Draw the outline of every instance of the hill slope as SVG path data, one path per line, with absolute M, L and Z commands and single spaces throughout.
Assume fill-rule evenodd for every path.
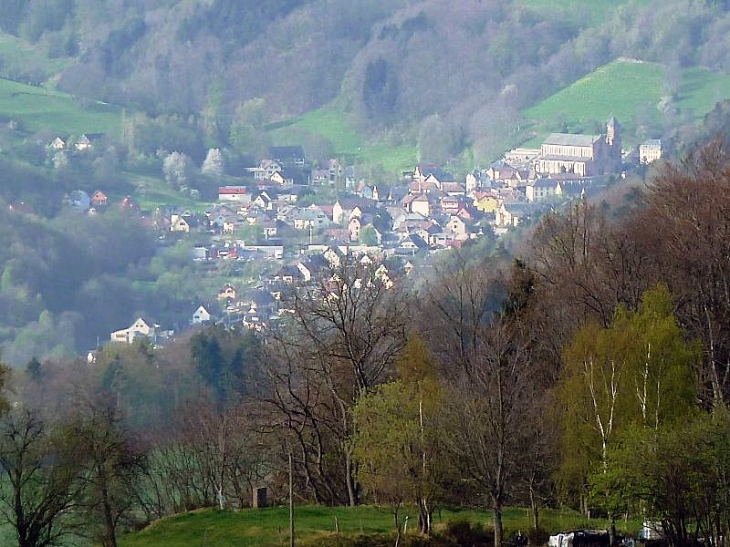
M 535 130 L 546 132 L 557 130 L 572 132 L 600 130 L 601 125 L 611 116 L 616 116 L 630 135 L 635 137 L 660 136 L 666 127 L 678 122 L 698 121 L 720 101 L 730 98 L 730 76 L 715 73 L 703 68 L 695 67 L 681 71 L 676 83 L 672 87 L 665 67 L 659 64 L 625 59 L 619 59 L 599 68 L 534 106 L 523 111 L 526 118 L 540 123 Z
M 120 129 L 121 109 L 99 102 L 92 102 L 85 107 L 68 94 L 41 87 L 28 85 L 0 78 L 0 119 L 16 121 L 25 131 L 32 132 L 51 130 L 63 135 L 86 133 L 104 133 Z

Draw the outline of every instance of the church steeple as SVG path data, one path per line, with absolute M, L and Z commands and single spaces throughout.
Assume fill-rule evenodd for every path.
M 613 146 L 615 144 L 620 147 L 620 126 L 618 122 L 614 116 L 611 116 L 608 120 L 606 128 L 606 142 L 609 146 Z

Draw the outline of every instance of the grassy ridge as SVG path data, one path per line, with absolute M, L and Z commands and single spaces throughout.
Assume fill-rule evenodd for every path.
M 684 71 L 678 92 L 677 105 L 680 110 L 688 112 L 692 119 L 697 120 L 712 109 L 717 102 L 730 98 L 730 76 L 715 73 L 703 68 L 695 67 Z
M 85 107 L 73 99 L 70 95 L 41 87 L 28 85 L 0 78 L 0 118 L 19 122 L 23 129 L 30 132 L 35 132 L 46 129 L 65 135 L 87 133 L 113 132 L 119 129 L 121 121 L 121 112 L 119 108 L 99 102 L 93 102 Z
M 664 66 L 656 63 L 619 59 L 601 67 L 536 105 L 523 111 L 525 117 L 542 125 L 536 127 L 537 137 L 528 141 L 528 145 L 537 143 L 545 133 L 560 126 L 570 132 L 588 132 L 601 130 L 601 126 L 612 114 L 626 127 L 634 131 L 640 123 L 649 122 L 656 127 L 661 126 L 663 117 L 662 106 L 665 97 L 670 91 Z M 698 121 L 720 101 L 730 98 L 730 76 L 714 73 L 706 69 L 696 67 L 684 70 L 676 87 L 671 105 L 676 108 L 678 117 L 687 121 Z
M 125 536 L 120 543 L 120 547 L 182 547 L 205 545 L 209 547 L 228 547 L 241 546 L 264 547 L 288 544 L 288 510 L 285 506 L 265 509 L 234 512 L 207 509 L 165 518 L 153 524 L 141 532 Z M 295 515 L 297 539 L 313 541 L 324 536 L 334 534 L 336 517 L 342 535 L 371 534 L 390 534 L 393 526 L 393 517 L 390 508 L 369 506 L 331 508 L 315 506 L 297 507 Z M 605 528 L 608 523 L 602 520 L 587 521 L 583 516 L 571 511 L 544 510 L 541 516 L 542 526 L 551 531 L 574 529 L 584 527 Z M 434 523 L 437 530 L 443 528 L 448 521 L 464 520 L 489 526 L 491 516 L 483 510 L 471 509 L 438 511 L 434 516 Z M 510 508 L 503 512 L 506 533 L 530 529 L 530 517 L 526 509 Z M 414 508 L 401 508 L 401 520 L 408 514 L 410 531 L 417 523 L 417 513 Z M 635 533 L 641 525 L 637 522 L 624 523 L 627 530 Z
M 392 146 L 385 144 L 371 144 L 366 142 L 363 137 L 349 121 L 346 113 L 333 105 L 329 105 L 320 109 L 308 112 L 297 118 L 270 126 L 270 136 L 276 145 L 284 145 L 301 144 L 307 134 L 314 134 L 319 135 L 331 142 L 336 156 L 344 156 L 346 159 L 368 163 L 381 164 L 388 172 L 395 172 L 408 168 L 412 168 L 416 161 L 417 153 L 415 146 Z
M 582 127 L 592 122 L 598 121 L 603 122 L 613 115 L 622 123 L 634 119 L 640 107 L 650 108 L 655 118 L 659 117 L 659 112 L 656 108 L 664 92 L 665 82 L 664 68 L 659 64 L 618 60 L 601 67 L 524 112 L 527 118 L 547 122 L 564 121 L 568 127 Z

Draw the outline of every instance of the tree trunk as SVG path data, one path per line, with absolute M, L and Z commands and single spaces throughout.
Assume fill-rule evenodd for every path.
M 501 503 L 495 503 L 493 509 L 494 542 L 494 547 L 503 547 L 503 531 L 502 514 L 502 510 Z
M 610 519 L 609 532 L 609 545 L 613 547 L 616 543 L 616 529 L 615 518 L 613 514 L 608 515 Z
M 112 514 L 112 509 L 110 504 L 108 491 L 106 486 L 106 482 L 102 479 L 101 489 L 102 503 L 102 507 L 105 531 L 102 545 L 105 547 L 117 547 L 114 518 Z
M 426 500 L 422 498 L 419 501 L 419 522 L 418 524 L 420 533 L 427 536 L 430 535 L 431 525 L 432 516 L 431 511 Z
M 353 466 L 351 454 L 346 450 L 345 459 L 345 468 L 348 497 L 348 505 L 353 507 L 357 505 L 357 497 Z
M 529 490 L 531 510 L 532 510 L 533 522 L 533 530 L 539 530 L 539 507 L 537 497 L 535 491 L 534 486 L 531 481 Z

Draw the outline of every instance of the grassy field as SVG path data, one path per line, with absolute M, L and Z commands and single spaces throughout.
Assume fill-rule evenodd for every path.
M 134 174 L 130 173 L 128 175 L 136 189 L 135 196 L 142 210 L 151 211 L 158 206 L 168 205 L 188 208 L 194 211 L 201 212 L 211 207 L 211 203 L 198 201 L 182 194 L 170 186 L 161 178 L 146 175 Z M 116 196 L 122 198 L 125 196 Z
M 664 93 L 665 81 L 665 70 L 660 64 L 617 60 L 602 67 L 580 79 L 537 105 L 526 110 L 524 114 L 527 118 L 547 122 L 563 122 L 571 129 L 580 128 L 597 121 L 603 122 L 613 115 L 622 123 L 634 119 L 639 107 L 651 108 L 654 116 L 659 117 L 659 111 L 655 108 Z
M 613 114 L 625 127 L 635 128 L 639 117 L 654 124 L 660 124 L 662 116 L 659 106 L 663 96 L 667 94 L 666 72 L 661 64 L 620 59 L 608 64 L 589 74 L 540 103 L 524 111 L 525 117 L 543 124 L 543 129 L 536 132 L 543 134 L 562 126 L 570 132 L 588 132 L 601 130 L 600 126 Z M 675 105 L 680 116 L 689 121 L 697 121 L 714 107 L 717 102 L 730 97 L 730 76 L 711 72 L 702 68 L 691 68 L 683 72 L 676 93 Z
M 639 4 L 646 3 L 650 0 L 529 0 L 516 0 L 515 5 L 531 9 L 549 17 L 571 21 L 578 24 L 584 24 L 595 25 L 605 20 L 609 14 L 619 6 L 625 4 Z
M 695 67 L 684 71 L 678 93 L 677 106 L 680 110 L 688 112 L 691 118 L 697 120 L 712 109 L 717 102 L 730 98 L 730 76 L 712 72 L 706 69 Z
M 320 135 L 331 142 L 336 156 L 343 156 L 348 159 L 368 163 L 381 164 L 386 171 L 395 172 L 408 168 L 412 168 L 416 161 L 417 152 L 415 146 L 392 146 L 385 144 L 373 144 L 365 142 L 362 136 L 349 121 L 346 114 L 335 106 L 331 105 L 309 112 L 297 118 L 272 125 L 268 130 L 275 145 L 286 145 L 301 144 L 307 133 Z
M 141 532 L 125 536 L 120 543 L 120 547 L 189 547 L 204 545 L 208 547 L 230 547 L 239 546 L 264 547 L 288 544 L 288 509 L 283 507 L 258 510 L 246 510 L 239 512 L 218 511 L 210 509 L 202 510 L 162 519 Z M 313 506 L 296 508 L 296 534 L 299 540 L 314 541 L 318 538 L 335 533 L 335 517 L 341 534 L 348 535 L 379 533 L 391 533 L 394 519 L 389 508 L 368 506 L 352 508 L 345 507 L 331 508 Z M 566 530 L 584 527 L 605 528 L 607 523 L 601 520 L 588 521 L 575 512 L 544 510 L 542 526 L 551 531 Z M 435 529 L 442 529 L 448 521 L 466 520 L 488 526 L 491 518 L 483 509 L 441 510 L 434 515 Z M 530 518 L 526 509 L 505 509 L 504 518 L 506 533 L 529 529 Z M 414 527 L 418 516 L 413 508 L 403 508 L 401 518 L 408 514 Z M 636 532 L 641 524 L 630 521 L 624 525 L 628 531 Z
M 118 131 L 121 121 L 121 111 L 116 107 L 98 102 L 90 102 L 87 106 L 83 106 L 69 95 L 41 87 L 28 85 L 0 78 L 0 119 L 13 120 L 19 123 L 25 131 L 32 132 L 48 129 L 63 135 L 77 135 L 83 133 L 105 133 Z

